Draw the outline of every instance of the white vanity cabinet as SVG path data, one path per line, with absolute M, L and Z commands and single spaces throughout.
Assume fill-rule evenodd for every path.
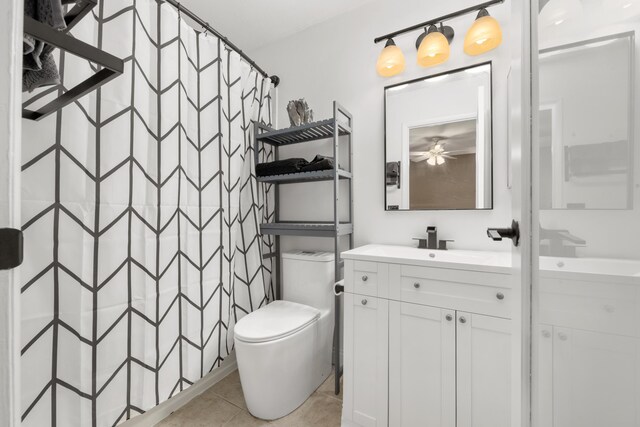
M 637 368 L 640 355 L 640 278 L 636 276 L 625 276 L 621 267 L 619 275 L 597 275 L 579 272 L 585 268 L 563 271 L 564 263 L 558 262 L 559 267 L 552 271 L 548 264 L 557 265 L 549 259 L 543 259 L 541 264 L 548 269 L 540 272 L 539 313 L 536 335 L 538 353 L 534 386 L 538 393 L 539 411 L 535 425 L 542 427 L 565 427 L 640 426 L 640 373 Z
M 371 256 L 372 249 L 381 248 L 393 253 L 393 248 L 370 245 L 342 254 L 345 261 L 344 384 L 343 426 L 372 426 L 505 427 L 510 425 L 511 350 L 510 293 L 510 279 L 507 267 L 445 262 L 439 262 L 438 254 L 450 260 L 455 253 L 436 253 L 434 259 L 427 256 L 434 252 L 414 248 L 414 259 L 405 252 L 403 257 Z

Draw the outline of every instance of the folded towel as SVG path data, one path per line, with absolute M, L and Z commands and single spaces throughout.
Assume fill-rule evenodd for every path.
M 23 91 L 32 91 L 38 87 L 60 83 L 60 79 L 58 70 L 52 55 L 54 48 L 41 41 L 34 38 L 28 34 L 24 34 L 23 41 Z M 75 3 L 75 1 L 67 0 L 24 0 L 24 14 L 40 22 L 48 25 L 57 30 L 62 30 L 66 28 L 65 16 L 63 4 Z
M 256 164 L 256 176 L 267 176 L 293 173 L 300 172 L 302 167 L 308 165 L 308 161 L 302 158 L 293 158 L 266 163 Z
M 301 168 L 301 172 L 306 172 L 326 170 L 332 170 L 335 166 L 335 162 L 333 157 L 324 156 L 320 155 L 316 155 L 313 161 L 307 165 Z

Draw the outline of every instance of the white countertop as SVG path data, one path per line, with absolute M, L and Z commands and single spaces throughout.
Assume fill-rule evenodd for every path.
M 477 271 L 487 271 L 506 274 L 511 273 L 511 252 L 476 251 L 466 250 L 438 250 L 420 249 L 416 247 L 370 244 L 341 253 L 343 259 L 411 265 L 430 267 Z
M 342 253 L 342 259 L 378 262 L 475 271 L 486 271 L 505 274 L 511 274 L 512 258 L 511 252 L 461 250 L 456 249 L 448 250 L 434 250 L 405 246 L 370 244 L 353 249 Z M 599 258 L 576 258 L 540 257 L 539 262 L 541 276 L 546 277 L 573 275 L 590 280 L 602 280 L 603 276 L 632 279 L 634 283 L 640 281 L 640 260 L 611 259 Z

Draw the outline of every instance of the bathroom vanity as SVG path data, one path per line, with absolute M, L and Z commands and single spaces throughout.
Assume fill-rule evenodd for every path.
M 461 427 L 480 426 L 505 427 L 510 425 L 511 351 L 511 296 L 510 253 L 453 250 L 437 251 L 398 246 L 367 245 L 342 254 L 345 264 L 344 390 L 343 426 L 420 426 Z

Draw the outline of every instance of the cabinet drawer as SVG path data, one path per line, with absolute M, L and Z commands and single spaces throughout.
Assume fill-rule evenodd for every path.
M 402 276 L 400 287 L 400 301 L 404 302 L 441 307 L 505 318 L 511 318 L 511 290 L 502 288 L 433 280 L 407 276 Z
M 386 287 L 388 269 L 386 264 L 362 261 L 353 261 L 345 264 L 345 290 L 352 293 L 378 297 L 387 297 Z
M 620 335 L 640 337 L 640 290 L 634 285 L 573 280 L 567 280 L 545 277 L 541 277 L 540 282 L 540 323 L 605 333 L 614 333 Z

